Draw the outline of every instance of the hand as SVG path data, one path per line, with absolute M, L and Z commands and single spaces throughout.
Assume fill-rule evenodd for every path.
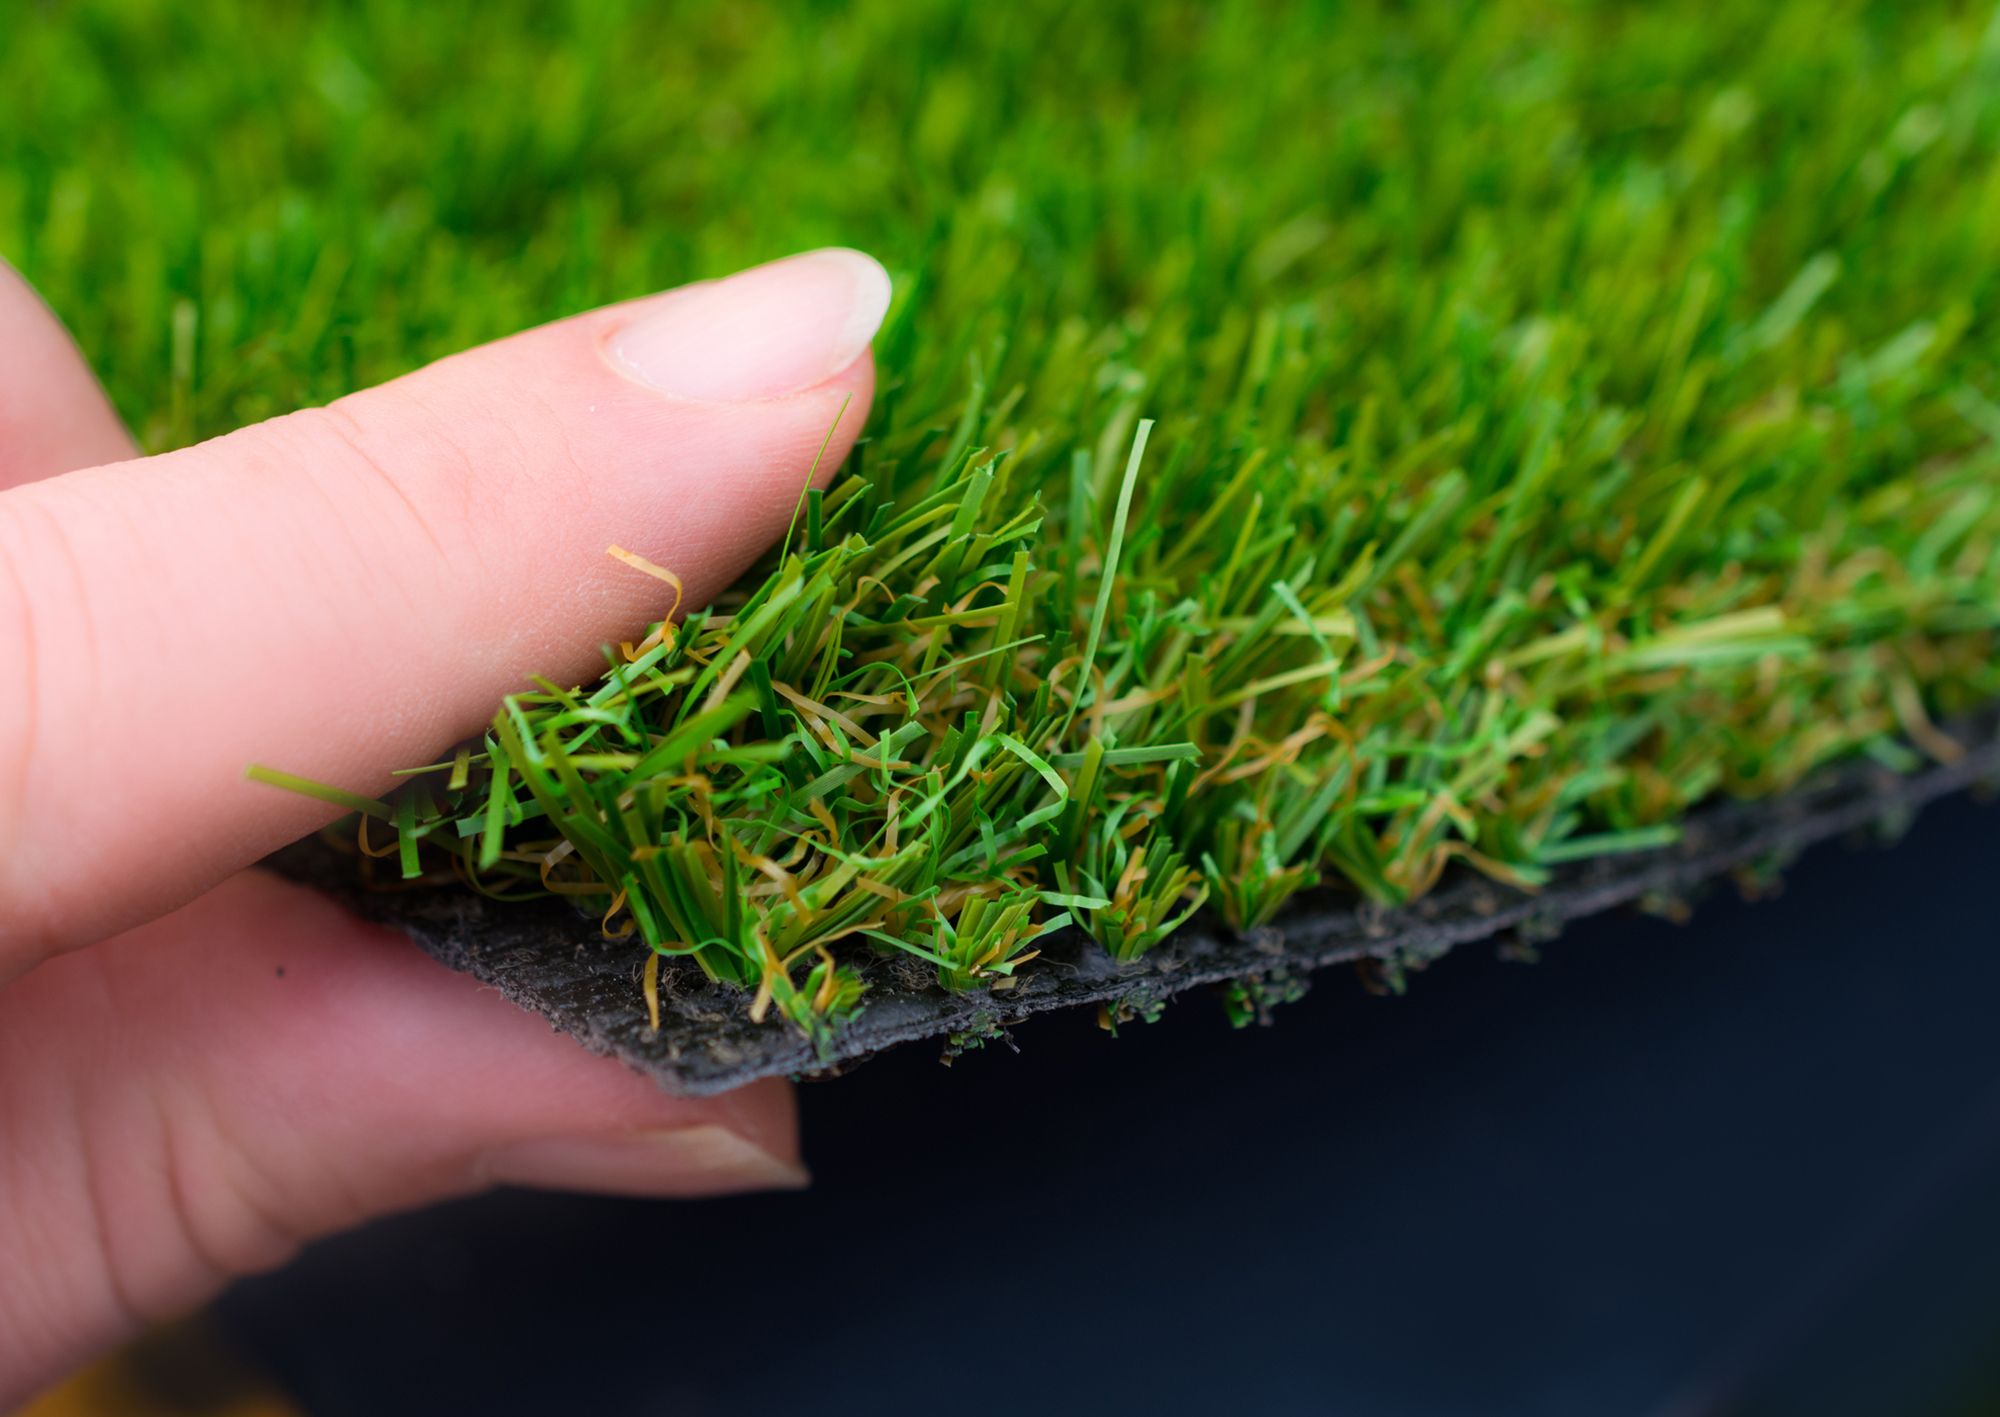
M 870 342 L 890 295 L 881 267 L 852 252 L 821 252 L 558 322 L 451 358 L 376 389 L 141 460 L 65 334 L 22 283 L 0 268 L 0 990 L 0 1408 L 143 1323 L 196 1304 L 234 1276 L 279 1264 L 310 1238 L 384 1212 L 504 1182 L 667 1197 L 803 1184 L 790 1090 L 774 1082 L 706 1102 L 674 1099 L 311 892 L 245 867 L 328 817 L 317 804 L 243 780 L 252 760 L 370 794 L 483 726 L 500 697 L 539 672 L 575 683 L 602 666 L 598 649 L 664 613 L 655 584 L 603 555 L 617 541 L 680 573 L 692 605 L 710 599 L 786 526 L 822 440 L 849 398 L 820 472 L 839 466 L 874 388 Z

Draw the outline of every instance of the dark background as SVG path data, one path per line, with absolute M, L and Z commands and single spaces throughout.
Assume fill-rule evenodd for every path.
M 319 1415 L 577 1414 L 1196 1412 L 1410 1414 L 2000 1413 L 2000 952 L 1992 886 L 2000 812 L 1958 800 L 1932 809 L 1893 850 L 1821 848 L 1788 872 L 1781 897 L 1749 905 L 1720 888 L 1685 927 L 1627 913 L 1573 928 L 1530 966 L 1473 946 L 1412 977 L 1405 997 L 1374 997 L 1336 970 L 1267 1028 L 1232 1033 L 1212 1001 L 1192 998 L 1112 1039 L 1084 1016 L 1046 1020 L 947 1069 L 916 1047 L 802 1092 L 812 1192 L 690 1205 L 502 1194 L 392 1221 L 318 1247 L 285 1273 L 238 1286 L 219 1308 L 227 1331 Z

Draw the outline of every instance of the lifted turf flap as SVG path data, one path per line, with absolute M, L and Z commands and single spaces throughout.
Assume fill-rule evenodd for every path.
M 1533 895 L 1461 876 L 1405 910 L 1385 913 L 1324 890 L 1307 896 L 1268 927 L 1237 937 L 1200 918 L 1139 960 L 1121 965 L 1075 929 L 1047 941 L 1042 963 L 1009 991 L 950 994 L 900 959 L 863 965 L 871 989 L 861 1013 L 816 1044 L 783 1019 L 749 1020 L 747 990 L 708 983 L 688 961 L 668 961 L 660 983 L 661 1025 L 652 1029 L 640 986 L 641 955 L 627 943 L 605 941 L 593 921 L 562 901 L 495 902 L 454 887 L 383 890 L 360 885 L 354 859 L 318 842 L 303 843 L 278 857 L 279 869 L 325 887 L 363 915 L 402 929 L 434 957 L 489 984 L 598 1053 L 618 1057 L 678 1093 L 709 1095 L 759 1078 L 829 1071 L 902 1043 L 970 1041 L 1050 1010 L 1091 1006 L 1141 1015 L 1176 995 L 1204 986 L 1244 983 L 1233 1004 L 1255 1010 L 1314 970 L 1342 962 L 1379 961 L 1391 968 L 1421 967 L 1458 945 L 1509 935 L 1543 939 L 1569 920 L 1653 898 L 1673 901 L 1732 869 L 1775 867 L 1810 845 L 1869 826 L 1897 829 L 1926 802 L 2000 777 L 2000 737 L 1991 716 L 1954 734 L 1967 748 L 1951 762 L 1905 777 L 1868 765 L 1834 770 L 1781 799 L 1716 805 L 1695 814 L 1674 847 L 1574 864 Z

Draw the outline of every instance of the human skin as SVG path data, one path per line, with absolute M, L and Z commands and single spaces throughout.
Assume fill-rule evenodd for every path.
M 195 1306 L 234 1277 L 280 1264 L 309 1239 L 383 1213 L 504 1183 L 668 1197 L 803 1185 L 791 1091 L 777 1082 L 702 1101 L 672 1098 L 318 895 L 253 868 L 262 854 L 326 822 L 330 810 L 243 779 L 253 760 L 369 794 L 483 727 L 498 699 L 538 673 L 575 682 L 600 665 L 597 648 L 664 614 L 659 585 L 603 555 L 616 541 L 679 573 L 690 605 L 709 600 L 782 531 L 830 427 L 821 480 L 837 467 L 864 420 L 875 377 L 868 345 L 888 304 L 887 275 L 857 252 L 820 252 L 571 318 L 455 356 L 388 384 L 179 451 L 141 459 L 59 321 L 0 264 L 0 1033 L 0 1409 L 142 1325 Z

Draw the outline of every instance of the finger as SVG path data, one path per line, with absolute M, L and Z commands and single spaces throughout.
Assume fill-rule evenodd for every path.
M 0 489 L 84 467 L 131 458 L 136 450 L 118 417 L 60 322 L 12 267 L 0 259 Z
M 252 760 L 364 792 L 383 788 L 388 770 L 425 761 L 485 722 L 499 698 L 539 672 L 572 682 L 602 666 L 598 647 L 665 613 L 664 587 L 603 554 L 617 541 L 680 573 L 691 605 L 709 600 L 785 527 L 830 429 L 823 479 L 859 429 L 874 381 L 867 345 L 887 305 L 887 276 L 856 252 L 821 252 L 515 335 L 322 409 L 290 415 L 178 453 L 90 470 L 0 494 L 0 609 L 0 641 L 19 645 L 0 681 L 0 968 L 101 936 L 169 906 L 327 818 L 316 804 L 242 780 Z
M 803 1184 L 790 1088 L 775 1083 L 708 1100 L 674 1099 L 623 1066 L 591 1056 L 529 1015 L 302 888 L 249 872 L 178 913 L 116 940 L 42 965 L 0 996 L 0 1255 L 0 1406 L 140 1324 L 192 1307 L 233 1277 L 279 1264 L 308 1239 L 382 1213 L 504 1182 L 655 1196 L 683 1196 Z

